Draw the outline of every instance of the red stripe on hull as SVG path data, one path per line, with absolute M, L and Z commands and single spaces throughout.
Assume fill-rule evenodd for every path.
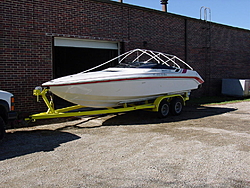
M 134 80 L 138 80 L 151 79 L 155 79 L 172 78 L 178 78 L 176 79 L 182 78 L 193 79 L 197 80 L 201 85 L 204 81 L 198 77 L 143 77 L 141 78 L 130 78 L 122 79 L 106 80 L 95 81 L 85 82 L 73 83 L 63 84 L 49 85 L 45 85 L 49 87 L 52 86 L 64 86 L 73 85 L 90 84 L 101 83 L 110 82 L 127 81 Z

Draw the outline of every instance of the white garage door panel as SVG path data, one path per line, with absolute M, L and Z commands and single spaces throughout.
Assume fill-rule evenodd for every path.
M 113 42 L 99 41 L 87 40 L 75 39 L 61 38 L 57 37 L 55 38 L 54 39 L 54 46 L 76 47 L 87 48 L 107 49 L 118 49 L 118 43 Z

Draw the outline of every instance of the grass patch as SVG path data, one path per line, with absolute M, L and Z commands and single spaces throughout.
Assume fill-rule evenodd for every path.
M 223 96 L 213 96 L 211 97 L 207 97 L 195 98 L 191 98 L 188 102 L 187 100 L 187 105 L 190 106 L 196 106 L 207 105 L 222 104 L 235 103 L 239 102 L 250 101 L 250 98 L 237 97 Z

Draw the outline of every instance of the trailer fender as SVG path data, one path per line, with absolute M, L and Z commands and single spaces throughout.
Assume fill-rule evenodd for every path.
M 169 101 L 169 104 L 174 97 L 180 97 L 183 101 L 183 103 L 184 105 L 186 100 L 188 100 L 181 95 L 177 94 L 175 95 L 163 96 L 156 98 L 154 102 L 155 108 L 152 109 L 152 111 L 158 112 L 160 103 L 163 101 L 161 100 L 167 100 L 168 103 Z

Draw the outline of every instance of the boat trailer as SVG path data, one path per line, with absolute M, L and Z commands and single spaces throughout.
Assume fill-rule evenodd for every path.
M 33 95 L 37 96 L 37 101 L 39 102 L 40 95 L 48 108 L 49 109 L 45 112 L 31 115 L 24 120 L 29 121 L 34 121 L 39 119 L 60 118 L 65 117 L 82 116 L 86 116 L 106 114 L 112 114 L 125 112 L 144 109 L 152 111 L 157 112 L 160 118 L 165 118 L 171 111 L 173 115 L 178 115 L 180 114 L 185 103 L 189 98 L 189 92 L 183 92 L 178 94 L 174 94 L 164 95 L 158 97 L 151 100 L 140 101 L 140 103 L 123 102 L 121 106 L 116 107 L 112 108 L 101 109 L 87 110 L 80 110 L 88 107 L 80 105 L 76 105 L 64 108 L 58 109 L 54 108 L 53 98 L 50 94 L 50 90 L 46 88 L 42 89 L 42 87 L 33 89 Z M 47 98 L 50 97 L 50 99 Z

